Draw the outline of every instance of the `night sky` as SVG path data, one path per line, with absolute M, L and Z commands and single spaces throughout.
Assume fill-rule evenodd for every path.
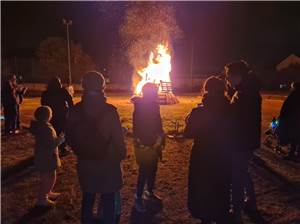
M 219 71 L 225 63 L 242 57 L 258 68 L 270 68 L 292 53 L 300 56 L 300 2 L 267 2 L 263 3 L 259 2 L 173 2 L 176 10 L 176 18 L 180 27 L 184 32 L 184 38 L 176 42 L 174 46 L 173 71 L 184 74 L 189 74 L 192 40 L 194 40 L 194 70 L 195 74 L 214 72 Z M 106 67 L 113 56 L 114 49 L 120 48 L 120 40 L 118 31 L 124 14 L 125 2 L 5 2 L 1 2 L 1 41 L 2 57 L 18 55 L 23 53 L 34 54 L 40 41 L 50 36 L 58 36 L 65 37 L 65 31 L 62 21 L 63 16 L 73 20 L 70 36 L 73 41 L 81 43 L 83 47 L 100 67 Z

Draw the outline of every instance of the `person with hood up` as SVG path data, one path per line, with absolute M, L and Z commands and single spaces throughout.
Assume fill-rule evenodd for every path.
M 53 206 L 55 203 L 50 199 L 56 199 L 60 194 L 52 191 L 56 181 L 56 169 L 60 167 L 61 164 L 58 152 L 58 146 L 63 143 L 65 139 L 63 134 L 57 137 L 55 130 L 49 122 L 51 118 L 52 114 L 51 108 L 46 106 L 42 106 L 37 108 L 34 114 L 35 120 L 31 121 L 30 132 L 34 135 L 35 139 L 34 158 L 34 165 L 40 175 L 40 186 L 37 204 L 37 206 Z
M 259 83 L 253 71 L 249 67 L 246 61 L 241 60 L 230 63 L 225 66 L 225 74 L 229 87 L 233 89 L 233 96 L 231 96 L 231 104 L 234 121 L 235 138 L 232 155 L 232 199 L 234 219 L 235 223 L 242 223 L 241 213 L 243 208 L 250 218 L 260 222 L 261 221 L 261 217 L 257 209 L 255 193 L 253 183 L 250 174 L 248 170 L 251 159 L 256 149 L 260 148 L 261 134 L 261 109 L 262 99 L 259 91 L 260 87 Z M 246 190 L 246 196 L 243 194 Z
M 142 89 L 142 97 L 137 96 L 131 99 L 134 104 L 133 121 L 134 147 L 136 159 L 139 168 L 137 182 L 137 186 L 135 198 L 135 207 L 138 212 L 144 212 L 146 211 L 143 199 L 161 201 L 160 197 L 154 193 L 155 181 L 157 169 L 158 161 L 161 156 L 162 150 L 164 147 L 164 135 L 158 100 L 158 88 L 156 84 L 150 83 L 146 83 Z M 147 185 L 147 190 L 143 190 L 146 183 Z
M 70 109 L 71 109 L 73 105 L 73 101 L 72 97 L 66 89 L 62 87 L 61 81 L 59 77 L 53 77 L 49 82 L 47 88 L 47 90 L 42 93 L 41 100 L 41 105 L 48 106 L 51 108 L 53 112 L 53 116 L 50 122 L 52 122 L 51 123 L 55 129 L 58 135 L 63 132 L 65 131 L 66 120 Z M 63 155 L 67 153 L 68 152 L 66 148 L 66 143 L 65 143 L 60 146 L 60 153 Z
M 203 87 L 204 91 L 202 102 L 199 106 L 193 109 L 186 119 L 186 126 L 184 132 L 185 137 L 194 139 L 190 160 L 188 183 L 188 208 L 193 217 L 201 219 L 202 223 L 210 223 L 214 221 L 218 224 L 228 224 L 230 197 L 230 183 L 231 179 L 230 154 L 232 138 L 231 117 L 230 105 L 229 101 L 225 95 L 225 84 L 223 80 L 215 76 L 211 76 L 205 82 Z
M 83 93 L 82 100 L 72 108 L 67 122 L 66 135 L 67 140 L 77 157 L 77 172 L 82 193 L 81 216 L 81 223 L 85 224 L 93 223 L 93 210 L 96 194 L 100 193 L 101 197 L 103 220 L 103 224 L 113 224 L 117 223 L 120 217 L 120 197 L 119 192 L 123 184 L 122 179 L 121 162 L 126 156 L 126 151 L 121 124 L 117 110 L 114 106 L 106 102 L 106 98 L 104 94 L 105 82 L 103 75 L 95 71 L 85 74 L 82 81 Z

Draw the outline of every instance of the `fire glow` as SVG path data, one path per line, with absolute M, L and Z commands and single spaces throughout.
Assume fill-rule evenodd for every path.
M 164 82 L 170 82 L 171 62 L 171 56 L 168 51 L 168 47 L 162 44 L 159 44 L 155 50 L 155 52 L 151 52 L 150 54 L 148 63 L 147 67 L 137 71 L 138 75 L 142 78 L 141 79 L 138 83 L 135 88 L 135 94 L 139 95 L 140 93 L 141 95 L 142 87 L 147 83 L 154 83 L 158 85 L 159 85 L 159 91 L 161 91 L 161 87 L 160 85 L 161 81 Z

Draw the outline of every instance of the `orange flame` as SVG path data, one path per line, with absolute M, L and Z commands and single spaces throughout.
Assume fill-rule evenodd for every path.
M 166 82 L 170 82 L 171 62 L 171 56 L 168 52 L 168 47 L 162 44 L 159 44 L 156 49 L 155 55 L 153 52 L 150 53 L 149 60 L 147 67 L 137 71 L 138 74 L 141 78 L 140 82 L 136 85 L 135 90 L 135 94 L 141 94 L 142 88 L 146 83 L 154 83 L 159 85 L 160 84 L 161 81 Z M 162 88 L 159 86 L 159 92 Z

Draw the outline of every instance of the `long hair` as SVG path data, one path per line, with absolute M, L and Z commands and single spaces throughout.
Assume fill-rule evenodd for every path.
M 219 96 L 224 95 L 226 89 L 224 80 L 219 77 L 215 76 L 209 76 L 205 81 L 203 87 L 203 94 L 207 94 L 215 96 Z

